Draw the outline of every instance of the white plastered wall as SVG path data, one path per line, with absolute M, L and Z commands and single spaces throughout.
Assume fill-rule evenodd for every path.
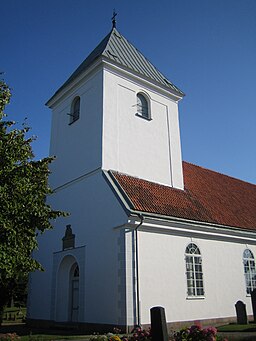
M 57 191 L 50 199 L 50 203 L 54 201 L 54 208 L 63 210 L 70 213 L 70 217 L 57 219 L 53 230 L 47 231 L 39 239 L 39 249 L 35 256 L 43 266 L 46 271 L 32 274 L 29 292 L 28 318 L 34 319 L 66 321 L 68 316 L 67 311 L 59 313 L 54 310 L 56 306 L 64 306 L 55 301 L 59 299 L 58 292 L 54 292 L 53 286 L 57 287 L 59 283 L 52 281 L 54 253 L 62 250 L 62 239 L 65 233 L 66 225 L 70 224 L 75 235 L 76 247 L 84 247 L 84 260 L 78 255 L 76 249 L 64 251 L 64 256 L 74 257 L 81 266 L 82 262 L 85 270 L 80 273 L 80 283 L 84 281 L 84 287 L 80 287 L 79 291 L 83 293 L 84 301 L 79 303 L 81 312 L 79 322 L 111 324 L 125 324 L 125 271 L 125 267 L 123 251 L 124 238 L 122 230 L 113 228 L 123 224 L 127 221 L 127 217 L 105 179 L 101 171 L 97 173 L 65 186 Z M 54 293 L 55 307 L 52 303 L 52 297 Z
M 87 77 L 85 81 L 77 84 L 52 106 L 52 122 L 51 133 L 50 156 L 56 156 L 56 160 L 51 164 L 51 171 L 50 184 L 53 189 L 69 181 L 71 181 L 97 168 L 101 167 L 102 141 L 102 103 L 103 99 L 102 86 L 102 70 L 96 69 L 94 73 Z M 71 107 L 73 99 L 78 96 L 80 97 L 80 116 L 78 120 L 69 125 L 70 119 Z
M 178 188 L 183 188 L 183 175 L 182 171 L 180 137 L 178 115 L 178 103 L 160 89 L 156 90 L 152 86 L 144 84 L 141 80 L 135 80 L 105 67 L 103 80 L 104 84 L 103 117 L 103 156 L 102 165 L 103 169 L 110 169 L 155 182 Z M 143 92 L 149 100 L 152 120 L 147 120 L 137 116 L 137 104 L 136 93 Z
M 154 233 L 139 231 L 139 271 L 141 314 L 141 320 L 142 324 L 146 324 L 150 323 L 150 308 L 154 306 L 164 306 L 168 323 L 169 322 L 219 318 L 236 316 L 235 309 L 235 304 L 238 300 L 242 300 L 246 305 L 248 315 L 252 314 L 251 302 L 250 296 L 246 295 L 246 290 L 243 263 L 243 251 L 248 248 L 256 255 L 256 245 L 239 242 L 230 239 L 226 241 L 212 239 L 210 234 L 208 238 L 192 237 L 188 235 L 187 237 L 165 233 Z M 185 250 L 187 245 L 192 242 L 195 243 L 200 249 L 202 257 L 202 263 L 204 280 L 205 298 L 190 299 L 187 296 L 186 272 L 185 263 Z

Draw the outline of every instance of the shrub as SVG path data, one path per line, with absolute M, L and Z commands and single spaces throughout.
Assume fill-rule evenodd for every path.
M 95 335 L 90 338 L 90 341 L 122 341 L 122 340 L 118 335 L 114 335 L 111 333 L 106 334 L 108 335 Z
M 203 329 L 200 325 L 193 325 L 189 328 L 184 328 L 174 334 L 174 340 L 177 341 L 220 341 L 223 339 L 218 335 L 217 334 L 217 329 L 214 327 L 208 327 Z M 225 341 L 223 340 L 228 341 L 227 339 L 222 340 Z
M 116 334 L 120 334 L 121 333 L 121 329 L 120 329 L 116 327 L 113 328 L 113 333 Z
M 135 341 L 145 341 L 150 340 L 152 339 L 151 334 L 151 329 L 150 329 L 147 331 L 139 327 L 138 327 L 133 330 L 133 335 L 130 339 L 129 337 L 128 340 Z
M 117 335 L 112 336 L 109 340 L 110 341 L 121 341 L 120 337 Z
M 109 340 L 107 336 L 105 335 L 95 335 L 91 337 L 90 340 L 91 341 L 107 341 Z
M 14 341 L 19 340 L 20 337 L 15 333 L 8 333 L 6 334 L 0 334 L 0 341 Z

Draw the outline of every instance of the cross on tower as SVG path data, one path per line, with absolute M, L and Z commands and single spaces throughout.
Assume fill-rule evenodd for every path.
M 115 8 L 113 11 L 113 15 L 111 19 L 112 19 L 112 27 L 115 28 L 116 26 L 116 21 L 115 16 L 116 18 L 117 14 L 115 11 Z

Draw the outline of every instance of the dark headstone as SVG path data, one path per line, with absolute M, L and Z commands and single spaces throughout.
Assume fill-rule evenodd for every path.
M 256 289 L 254 289 L 251 293 L 252 311 L 253 309 L 254 322 L 256 322 Z
M 237 301 L 237 303 L 235 305 L 237 317 L 237 324 L 248 324 L 248 322 L 246 310 L 246 305 L 241 301 Z
M 150 309 L 151 317 L 151 327 L 152 337 L 152 341 L 168 341 L 168 333 L 167 328 L 165 315 L 165 311 L 163 307 L 154 307 Z
M 72 230 L 71 225 L 67 225 L 66 228 L 65 235 L 62 239 L 63 245 L 63 250 L 64 250 L 76 247 L 75 246 L 75 236 L 72 232 Z

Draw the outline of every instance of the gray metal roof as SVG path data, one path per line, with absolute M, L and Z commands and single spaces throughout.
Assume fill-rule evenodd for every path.
M 149 61 L 144 57 L 142 53 L 137 50 L 131 43 L 118 32 L 116 28 L 112 28 L 111 32 L 102 40 L 99 44 L 81 64 L 61 87 L 57 91 L 52 98 L 57 94 L 90 66 L 95 60 L 101 56 L 103 56 L 112 61 L 132 70 L 137 73 L 157 82 L 171 89 L 175 92 L 182 96 L 185 94 L 171 82 Z

